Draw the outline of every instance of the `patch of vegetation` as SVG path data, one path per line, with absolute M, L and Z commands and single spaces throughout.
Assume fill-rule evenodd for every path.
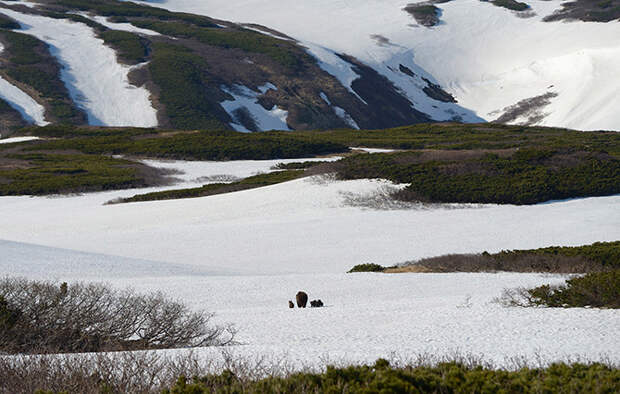
M 506 290 L 499 301 L 506 305 L 515 306 L 536 306 L 559 307 L 591 307 L 620 309 L 620 268 L 610 271 L 589 273 L 585 276 L 568 279 L 564 285 L 555 286 L 545 285 L 531 289 Z
M 129 32 L 114 30 L 108 30 L 99 34 L 99 37 L 103 39 L 105 43 L 117 51 L 119 58 L 124 62 L 130 64 L 137 64 L 146 61 L 148 54 L 148 48 L 144 39 L 137 35 Z
M 175 385 L 163 393 L 178 394 L 190 394 L 218 392 L 236 392 L 253 393 L 276 392 L 280 393 L 311 392 L 337 393 L 348 392 L 390 393 L 409 393 L 420 392 L 427 393 L 528 392 L 532 391 L 547 392 L 554 392 L 561 388 L 569 387 L 576 392 L 612 392 L 617 388 L 619 376 L 618 370 L 599 364 L 586 365 L 580 364 L 554 364 L 546 368 L 522 368 L 516 371 L 495 370 L 479 366 L 468 366 L 458 362 L 444 363 L 432 367 L 424 366 L 397 368 L 391 367 L 386 360 L 378 359 L 374 365 L 360 366 L 351 366 L 342 368 L 328 367 L 324 373 L 294 373 L 284 377 L 270 377 L 258 380 L 247 381 L 240 379 L 229 370 L 217 375 L 209 375 L 189 381 L 182 376 Z
M 155 43 L 153 47 L 154 51 L 149 67 L 153 81 L 160 89 L 159 100 L 163 105 L 173 127 L 179 129 L 227 129 L 226 120 L 227 115 L 223 112 L 220 117 L 216 116 L 218 112 L 219 104 L 212 99 L 219 88 L 217 83 L 205 70 L 207 66 L 204 59 L 183 46 L 169 44 Z
M 303 161 L 305 162 L 301 162 L 279 163 L 272 168 L 276 169 L 283 170 L 306 169 L 327 163 L 330 161 Z
M 57 121 L 63 123 L 84 123 L 85 115 L 75 107 L 64 84 L 60 78 L 60 66 L 50 53 L 47 44 L 29 35 L 3 30 L 0 33 L 0 38 L 6 45 L 5 49 L 7 61 L 4 65 L 4 70 L 9 78 L 34 89 L 43 99 L 47 110 L 47 114 Z
M 12 19 L 4 15 L 0 14 L 0 29 L 20 29 L 21 27 L 19 23 Z
M 6 278 L 0 281 L 0 351 L 9 354 L 84 352 L 94 352 L 116 350 L 156 349 L 182 347 L 195 347 L 224 344 L 230 341 L 224 328 L 211 324 L 212 315 L 203 311 L 193 312 L 185 305 L 169 299 L 161 293 L 137 294 L 130 290 L 116 290 L 101 284 L 73 284 L 35 281 Z
M 547 22 L 566 20 L 579 20 L 589 22 L 610 22 L 616 20 L 620 20 L 620 0 L 574 0 L 576 1 L 566 2 L 561 4 L 562 8 L 550 15 L 546 16 L 543 20 Z
M 496 6 L 501 7 L 514 11 L 524 11 L 530 9 L 530 6 L 526 3 L 521 2 L 514 0 L 492 0 L 491 3 Z
M 101 129 L 101 136 L 97 135 L 97 129 L 87 128 L 82 132 L 88 136 L 77 138 L 65 138 L 37 143 L 28 145 L 27 149 L 40 151 L 51 150 L 75 150 L 90 154 L 119 154 L 159 158 L 198 160 L 260 160 L 308 157 L 349 151 L 347 147 L 343 145 L 310 138 L 299 138 L 286 132 L 252 133 L 243 133 L 231 131 L 206 131 L 191 133 L 175 133 L 168 135 L 164 132 L 156 133 L 151 129 L 147 129 L 144 135 L 137 135 L 136 129 L 116 129 L 112 131 Z M 64 135 L 80 135 L 82 129 L 55 126 L 50 128 L 30 128 L 27 132 L 37 135 L 57 136 Z M 130 130 L 125 136 L 123 130 Z
M 522 255 L 532 254 L 550 256 L 581 257 L 606 269 L 620 269 L 620 240 L 613 242 L 599 242 L 589 245 L 574 247 L 553 247 L 541 248 L 533 250 L 525 250 L 503 251 L 495 255 L 499 259 L 513 258 L 517 258 Z M 582 272 L 589 272 L 587 271 L 579 271 Z
M 360 264 L 356 265 L 347 272 L 348 273 L 365 272 L 383 272 L 386 268 L 378 264 L 372 263 L 363 263 L 365 264 Z
M 574 247 L 552 247 L 527 250 L 502 251 L 494 254 L 485 253 L 479 254 L 454 254 L 422 259 L 418 261 L 402 264 L 388 272 L 496 272 L 500 271 L 517 272 L 579 273 L 601 272 L 613 269 L 620 269 L 620 241 L 613 242 L 599 242 L 589 245 Z
M 291 170 L 257 175 L 246 178 L 236 182 L 228 183 L 220 183 L 208 184 L 201 187 L 193 188 L 169 190 L 136 195 L 132 197 L 114 200 L 109 203 L 124 203 L 163 200 L 203 197 L 212 195 L 221 194 L 267 186 L 296 179 L 303 175 L 303 171 L 299 170 Z
M 421 25 L 428 27 L 436 26 L 439 22 L 440 9 L 432 4 L 428 3 L 412 3 L 414 4 L 409 4 L 403 9 L 408 13 Z
M 293 44 L 253 31 L 247 30 L 212 28 L 197 27 L 180 22 L 171 22 L 149 21 L 139 20 L 141 21 L 131 21 L 133 25 L 158 32 L 164 35 L 180 38 L 194 39 L 204 44 L 225 48 L 235 48 L 254 53 L 264 54 L 287 68 L 298 69 L 302 64 L 302 57 L 307 61 L 315 62 L 310 56 L 297 50 Z
M 68 154 L 47 154 L 36 153 L 32 154 L 12 154 L 0 159 L 1 165 L 3 159 L 15 160 L 23 163 L 23 166 L 12 169 L 5 169 L 0 165 L 0 195 L 39 195 L 84 192 L 143 187 L 149 184 L 140 170 L 141 166 L 133 162 L 96 155 Z
M 410 152 L 350 156 L 340 161 L 339 176 L 343 179 L 381 178 L 410 185 L 393 195 L 398 200 L 449 203 L 492 203 L 524 205 L 552 200 L 578 197 L 611 195 L 620 193 L 620 159 L 601 152 L 561 151 L 541 149 L 523 149 L 512 152 L 485 153 L 480 156 L 469 157 L 454 153 L 445 156 Z
M 192 14 L 172 12 L 161 8 L 151 7 L 147 5 L 136 4 L 128 2 L 121 2 L 114 0 L 100 0 L 96 1 L 86 0 L 54 0 L 54 3 L 72 10 L 90 11 L 102 16 L 128 18 L 128 17 L 137 18 L 153 18 L 161 20 L 170 20 L 179 21 L 202 27 L 218 27 L 210 18 Z

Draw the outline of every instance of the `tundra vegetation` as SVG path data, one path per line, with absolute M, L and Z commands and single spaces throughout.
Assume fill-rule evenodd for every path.
M 241 133 L 230 131 L 170 131 L 150 129 L 102 128 L 88 128 L 59 125 L 24 129 L 17 135 L 35 135 L 45 139 L 0 147 L 0 194 L 32 194 L 33 187 L 20 187 L 15 182 L 19 175 L 28 173 L 32 154 L 47 156 L 62 152 L 67 155 L 75 155 L 85 162 L 104 156 L 123 155 L 128 161 L 133 157 L 197 160 L 219 160 L 295 158 L 348 153 L 350 145 L 410 150 L 401 152 L 351 155 L 337 162 L 293 164 L 289 166 L 304 169 L 306 175 L 334 173 L 341 179 L 379 178 L 407 184 L 406 188 L 393 193 L 390 197 L 400 200 L 438 203 L 453 202 L 531 204 L 555 199 L 618 194 L 620 190 L 620 135 L 610 132 L 578 132 L 569 130 L 496 125 L 426 124 L 383 130 Z M 110 178 L 103 173 L 98 174 L 99 190 L 124 188 L 121 181 L 107 182 L 119 175 L 110 171 Z M 216 186 L 206 186 L 201 190 L 171 192 L 164 198 L 172 198 L 208 195 Z M 64 187 L 41 187 L 35 194 L 45 194 L 81 190 L 78 185 L 69 184 Z M 133 185 L 149 184 L 137 174 Z M 287 181 L 293 177 L 273 175 L 274 180 Z M 39 160 L 36 164 L 52 165 L 54 160 Z M 16 160 L 20 160 L 21 167 L 16 168 Z

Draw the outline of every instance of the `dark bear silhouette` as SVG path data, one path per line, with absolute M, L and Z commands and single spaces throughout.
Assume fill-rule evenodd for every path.
M 308 300 L 308 296 L 305 292 L 301 291 L 300 291 L 296 294 L 296 298 L 297 306 L 300 308 L 305 308 L 307 304 Z
M 319 299 L 320 300 L 312 300 L 310 303 L 311 307 L 322 307 L 324 306 L 323 302 Z
M 289 308 L 294 308 L 294 305 L 292 301 L 290 299 L 288 302 Z

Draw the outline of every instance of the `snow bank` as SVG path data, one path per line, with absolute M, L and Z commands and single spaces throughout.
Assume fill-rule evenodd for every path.
M 118 63 L 114 51 L 103 44 L 102 40 L 96 38 L 91 28 L 83 24 L 70 21 L 20 13 L 3 8 L 2 12 L 18 21 L 23 27 L 22 32 L 36 37 L 50 45 L 51 52 L 64 66 L 61 72 L 61 77 L 69 90 L 71 97 L 88 115 L 89 125 L 153 127 L 157 125 L 156 112 L 149 99 L 149 93 L 146 89 L 133 86 L 128 82 L 128 74 L 133 68 Z
M 235 121 L 231 125 L 235 130 L 243 132 L 251 132 L 246 128 L 237 121 L 236 111 L 244 108 L 248 110 L 259 131 L 280 130 L 290 130 L 286 122 L 288 112 L 279 108 L 276 104 L 269 110 L 265 109 L 258 101 L 259 96 L 269 90 L 278 90 L 273 84 L 269 83 L 259 88 L 260 93 L 241 85 L 236 85 L 231 89 L 221 88 L 226 92 L 235 98 L 234 100 L 226 101 L 220 103 L 223 107 Z
M 39 139 L 39 137 L 31 136 L 26 136 L 22 137 L 15 137 L 3 139 L 0 139 L 0 144 L 6 144 L 22 142 L 28 141 L 35 140 Z
M 375 210 L 349 206 L 344 203 L 353 196 L 372 196 L 391 184 L 373 180 L 333 181 L 312 177 L 252 190 L 200 198 L 102 206 L 111 199 L 130 196 L 146 190 L 108 192 L 58 198 L 28 197 L 0 197 L 0 217 L 11 226 L 0 226 L 0 239 L 142 259 L 187 264 L 206 270 L 224 270 L 241 274 L 263 274 L 343 272 L 362 261 L 388 265 L 434 255 L 543 247 L 551 245 L 578 245 L 620 239 L 620 196 L 578 199 L 528 206 L 472 205 L 449 205 L 403 210 Z
M 356 78 L 355 73 L 334 53 L 345 53 L 356 57 L 388 78 L 405 93 L 418 109 L 440 120 L 456 116 L 466 121 L 480 119 L 493 120 L 499 117 L 503 109 L 519 102 L 551 91 L 558 94 L 547 107 L 541 109 L 543 119 L 538 124 L 583 129 L 620 129 L 620 116 L 616 110 L 620 105 L 620 80 L 614 74 L 620 67 L 620 23 L 543 22 L 542 18 L 561 7 L 561 2 L 536 0 L 528 1 L 536 15 L 522 19 L 509 10 L 476 0 L 458 0 L 435 5 L 442 10 L 441 24 L 432 28 L 421 27 L 402 9 L 407 3 L 400 0 L 363 0 L 352 2 L 325 0 L 303 0 L 292 2 L 285 0 L 248 0 L 231 2 L 227 0 L 161 0 L 152 4 L 173 10 L 205 14 L 216 18 L 261 24 L 285 33 L 306 45 L 326 71 L 338 77 L 346 88 Z M 458 105 L 430 100 L 420 89 L 424 87 L 420 76 L 440 85 L 459 100 Z M 412 78 L 399 71 L 400 63 L 412 70 L 418 77 Z M 376 35 L 386 38 L 388 42 L 378 43 Z
M 161 34 L 152 30 L 141 28 L 135 26 L 130 23 L 119 23 L 110 21 L 108 17 L 97 15 L 91 15 L 85 12 L 76 12 L 75 14 L 85 17 L 94 21 L 113 30 L 125 31 L 150 36 L 162 35 Z

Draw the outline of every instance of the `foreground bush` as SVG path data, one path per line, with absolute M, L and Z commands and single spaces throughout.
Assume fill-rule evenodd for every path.
M 159 393 L 192 394 L 218 392 L 227 393 L 349 393 L 357 392 L 374 393 L 492 393 L 496 392 L 517 393 L 575 393 L 579 392 L 608 393 L 616 392 L 620 381 L 620 371 L 615 367 L 599 363 L 585 364 L 571 364 L 559 363 L 544 367 L 534 368 L 523 366 L 508 371 L 480 365 L 474 361 L 425 362 L 421 359 L 413 365 L 391 366 L 384 360 L 378 360 L 374 365 L 364 366 L 329 367 L 324 371 L 306 371 L 294 373 L 281 365 L 261 362 L 251 363 L 236 359 L 230 360 L 227 354 L 220 363 L 190 355 L 166 357 L 159 352 L 126 352 L 110 354 L 99 354 L 86 357 L 74 355 L 0 358 L 0 392 L 15 393 L 47 392 L 90 393 Z M 184 376 L 203 376 L 191 380 Z
M 612 308 L 616 309 L 620 308 L 620 270 L 616 269 L 612 271 L 592 273 L 566 281 L 566 285 L 555 286 L 545 285 L 530 289 L 522 289 L 506 290 L 499 301 L 505 305 L 514 306 L 538 306 L 561 307 L 591 307 Z
M 232 330 L 210 324 L 212 315 L 203 311 L 193 312 L 185 305 L 169 299 L 160 293 L 138 294 L 130 290 L 117 290 L 102 284 L 73 284 L 33 281 L 22 279 L 2 279 L 0 283 L 0 352 L 11 353 L 39 353 L 84 352 L 206 346 L 224 344 L 232 341 Z
M 357 392 L 372 393 L 443 393 L 546 392 L 564 392 L 569 393 L 584 392 L 611 393 L 616 391 L 620 384 L 620 371 L 600 364 L 585 365 L 581 364 L 554 364 L 544 369 L 536 369 L 524 368 L 517 371 L 494 370 L 481 367 L 472 367 L 457 362 L 443 363 L 433 367 L 423 366 L 399 368 L 390 367 L 388 362 L 380 359 L 372 366 L 353 366 L 345 368 L 328 367 L 325 373 L 298 373 L 283 377 L 274 377 L 253 381 L 245 381 L 238 378 L 234 373 L 227 371 L 219 375 L 210 375 L 190 383 L 182 377 L 171 389 L 163 392 L 175 394 L 192 394 L 218 392 L 241 393 L 353 393 Z

